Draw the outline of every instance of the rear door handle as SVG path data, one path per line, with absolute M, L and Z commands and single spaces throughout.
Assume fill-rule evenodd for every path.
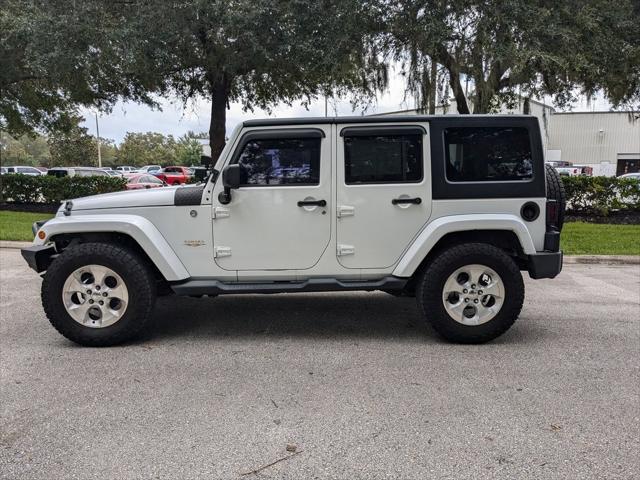
M 394 198 L 391 203 L 394 205 L 405 204 L 414 204 L 418 205 L 422 203 L 422 201 L 420 197 L 417 197 L 413 198 Z
M 323 200 L 319 200 L 307 201 L 308 200 L 302 201 L 298 201 L 297 203 L 298 207 L 312 206 L 316 206 L 325 207 L 327 204 L 326 200 L 321 199 Z

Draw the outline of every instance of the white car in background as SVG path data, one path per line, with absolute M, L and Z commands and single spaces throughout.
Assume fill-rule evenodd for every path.
M 21 174 L 31 176 L 39 176 L 45 174 L 38 169 L 34 167 L 28 166 L 10 166 L 8 167 L 3 167 L 2 174 Z
M 135 173 L 138 171 L 135 167 L 127 166 L 117 166 L 116 169 L 116 171 L 118 171 L 122 173 Z
M 640 172 L 636 172 L 634 173 L 629 173 L 621 175 L 618 178 L 632 179 L 640 181 Z
M 47 175 L 52 176 L 58 177 L 73 176 L 109 176 L 108 172 L 102 169 L 91 167 L 56 167 L 48 170 Z
M 149 174 L 158 172 L 162 167 L 159 165 L 146 165 L 137 170 L 138 173 L 149 173 Z

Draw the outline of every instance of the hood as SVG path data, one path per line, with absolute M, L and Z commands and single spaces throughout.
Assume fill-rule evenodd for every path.
M 71 200 L 72 204 L 72 211 L 81 210 L 135 207 L 158 206 L 173 206 L 176 189 L 185 187 L 163 187 L 159 188 L 122 191 L 79 198 Z

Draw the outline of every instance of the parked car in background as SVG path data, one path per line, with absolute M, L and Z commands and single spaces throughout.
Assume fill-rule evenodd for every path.
M 115 170 L 124 173 L 133 173 L 137 172 L 137 169 L 135 167 L 127 166 L 117 166 Z
M 561 167 L 556 167 L 556 170 L 560 176 L 580 176 L 578 175 L 592 176 L 593 172 L 592 167 L 584 165 L 571 165 L 573 166 Z
M 208 171 L 206 167 L 199 166 L 193 167 L 193 166 L 189 168 L 193 172 L 193 176 L 197 182 L 200 182 L 205 180 L 208 176 Z
M 153 175 L 144 173 L 140 173 L 136 174 L 132 174 L 126 175 L 127 179 L 126 189 L 129 190 L 145 189 L 161 187 L 166 185 L 163 181 Z
M 8 167 L 2 167 L 7 171 L 2 173 L 13 174 L 21 174 L 31 176 L 40 176 L 44 173 L 37 168 L 29 166 L 10 166 Z
M 0 167 L 0 175 L 3 175 L 7 173 L 7 171 L 6 167 Z
M 171 167 L 166 167 L 154 173 L 155 176 L 169 185 L 185 184 L 191 179 L 192 175 L 189 168 L 180 166 L 169 166 Z
M 100 167 L 100 169 L 106 172 L 111 176 L 121 176 L 124 174 L 121 172 L 117 171 L 110 167 Z
M 59 177 L 72 176 L 109 176 L 109 173 L 106 171 L 98 168 L 90 167 L 56 167 L 48 170 L 47 175 Z
M 633 179 L 639 181 L 640 181 L 640 172 L 637 172 L 633 173 L 629 173 L 621 175 L 617 178 Z
M 162 168 L 160 165 L 147 165 L 142 167 L 137 171 L 140 173 L 154 173 L 158 171 Z

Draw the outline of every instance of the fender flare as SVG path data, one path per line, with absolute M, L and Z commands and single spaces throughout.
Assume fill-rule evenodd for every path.
M 498 214 L 484 214 L 480 215 L 470 214 L 466 215 L 447 216 L 438 218 L 429 223 L 418 235 L 403 255 L 393 272 L 393 276 L 404 277 L 410 277 L 418 268 L 424 259 L 440 239 L 449 233 L 478 230 L 500 230 L 511 231 L 515 233 L 525 254 L 530 255 L 535 254 L 536 250 L 530 234 L 524 222 L 518 217 L 514 215 Z
M 143 250 L 163 275 L 167 281 L 175 281 L 189 278 L 189 273 L 169 244 L 152 222 L 145 218 L 137 215 L 119 214 L 107 214 L 103 215 L 80 215 L 64 217 L 57 216 L 47 222 L 39 229 L 46 234 L 44 241 L 35 237 L 34 245 L 42 245 L 48 243 L 50 238 L 62 234 L 115 232 L 124 234 L 132 238 Z

